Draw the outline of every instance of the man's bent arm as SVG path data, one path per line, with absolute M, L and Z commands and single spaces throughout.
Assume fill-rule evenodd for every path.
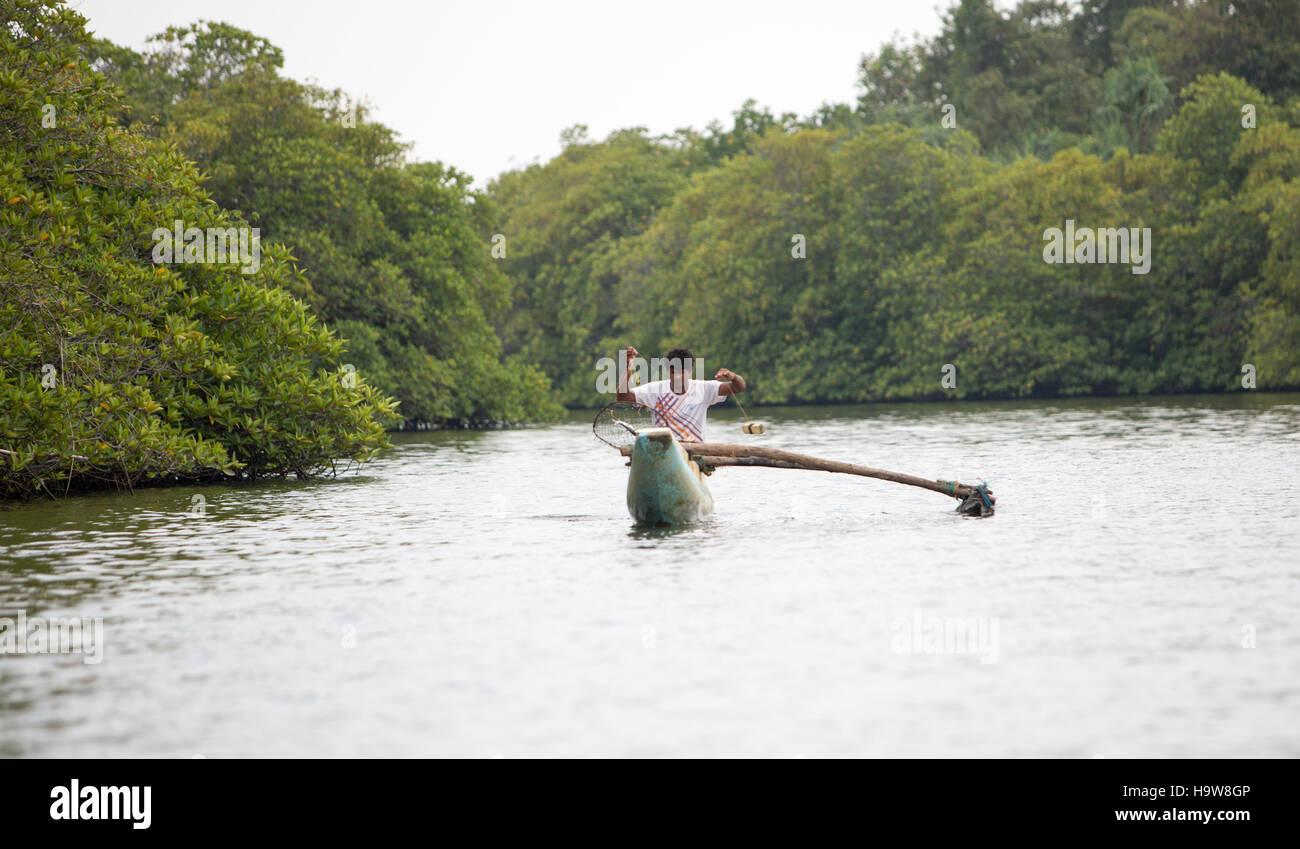
M 722 396 L 737 394 L 746 390 L 747 385 L 743 377 L 725 368 L 719 370 L 714 379 L 727 382 L 723 382 L 719 389 L 719 395 Z

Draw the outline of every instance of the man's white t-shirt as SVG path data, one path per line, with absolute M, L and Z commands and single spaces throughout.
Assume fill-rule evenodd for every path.
M 637 402 L 651 408 L 654 426 L 670 428 L 679 441 L 704 442 L 706 413 L 709 406 L 725 401 L 726 397 L 719 394 L 720 381 L 691 379 L 685 393 L 681 395 L 675 394 L 668 380 L 655 381 L 631 389 Z

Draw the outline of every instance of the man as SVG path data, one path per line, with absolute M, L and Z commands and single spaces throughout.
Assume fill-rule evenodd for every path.
M 744 391 L 747 385 L 741 376 L 725 368 L 719 368 L 713 380 L 693 380 L 689 377 L 694 365 L 694 355 L 686 348 L 675 348 L 667 353 L 669 379 L 652 382 L 631 388 L 630 379 L 634 361 L 640 354 L 630 345 L 627 350 L 627 373 L 622 384 L 628 390 L 617 392 L 618 402 L 637 403 L 651 408 L 654 426 L 669 428 L 679 441 L 705 442 L 705 420 L 708 407 L 721 402 L 728 396 Z

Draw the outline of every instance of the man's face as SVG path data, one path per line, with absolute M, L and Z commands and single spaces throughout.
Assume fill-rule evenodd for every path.
M 671 390 L 676 394 L 684 394 L 687 390 L 690 378 L 686 369 L 677 363 L 669 366 L 669 380 Z

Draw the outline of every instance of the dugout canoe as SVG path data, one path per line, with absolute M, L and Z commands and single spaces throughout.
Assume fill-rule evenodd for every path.
M 697 466 L 667 428 L 650 428 L 639 431 L 632 447 L 627 492 L 627 508 L 637 523 L 647 525 L 683 525 L 698 521 L 713 510 L 713 497 Z

